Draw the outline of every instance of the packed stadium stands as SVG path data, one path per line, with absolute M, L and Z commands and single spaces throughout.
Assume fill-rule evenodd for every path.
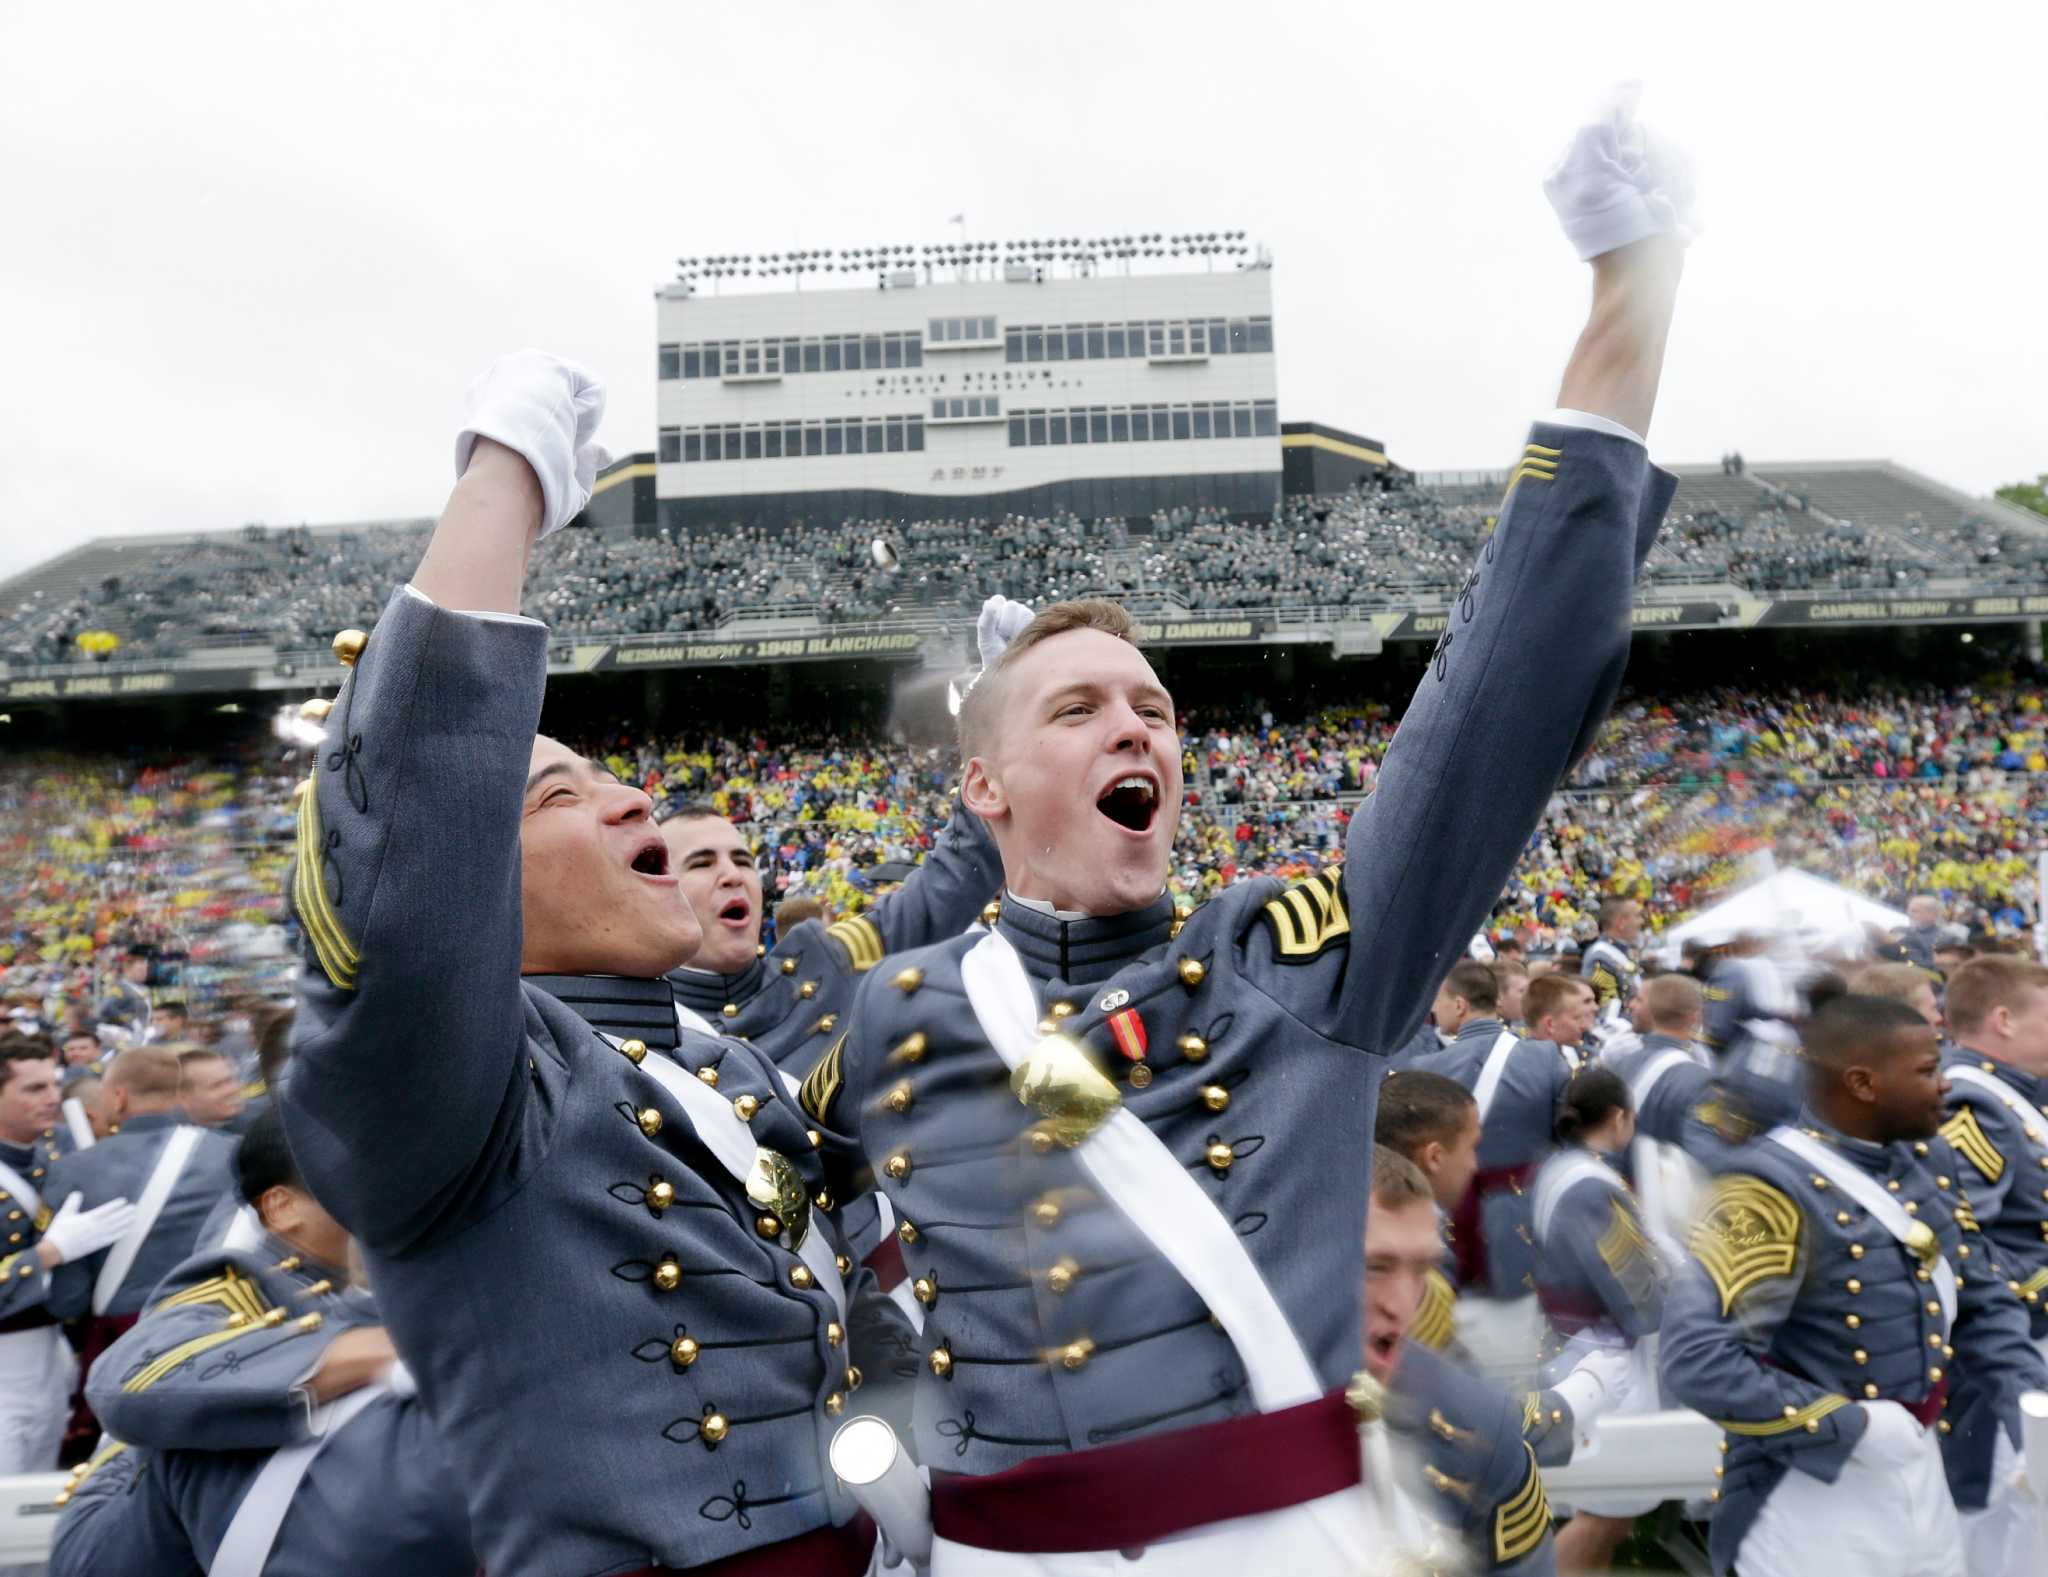
M 529 597 L 534 610 L 565 636 L 616 636 L 710 630 L 736 618 L 774 614 L 830 622 L 957 615 L 993 591 L 1037 603 L 1092 592 L 1115 594 L 1146 610 L 1366 608 L 1438 603 L 1455 591 L 1502 500 L 1503 476 L 1289 501 L 1268 521 L 1184 509 L 1134 522 L 1012 517 L 991 526 L 954 519 L 830 521 L 775 531 L 754 527 L 682 536 L 565 531 L 540 549 Z M 118 656 L 164 658 L 238 645 L 290 651 L 319 648 L 335 628 L 372 622 L 386 590 L 416 563 L 430 524 L 422 521 L 98 540 L 0 587 L 0 662 L 28 665 Z M 1644 580 L 1649 593 L 1695 587 L 1750 593 L 2038 587 L 2048 570 L 2048 524 L 2009 507 L 1971 499 L 1887 462 L 1749 468 L 1681 467 L 1681 488 Z M 900 566 L 884 571 L 869 554 L 878 536 L 895 546 Z

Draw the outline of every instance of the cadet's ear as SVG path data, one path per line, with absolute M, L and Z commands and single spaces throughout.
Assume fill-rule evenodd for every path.
M 962 779 L 961 798 L 967 809 L 988 822 L 1001 817 L 1007 811 L 1007 796 L 1002 786 L 992 775 L 990 764 L 980 755 L 968 760 Z
M 1443 1143 L 1437 1139 L 1425 1142 L 1419 1149 L 1414 1158 L 1417 1167 L 1427 1177 L 1434 1178 L 1441 1167 L 1444 1149 Z
M 1852 1099 L 1866 1103 L 1874 1103 L 1876 1096 L 1876 1081 L 1870 1068 L 1858 1065 L 1851 1065 L 1842 1070 L 1841 1082 L 1845 1091 Z

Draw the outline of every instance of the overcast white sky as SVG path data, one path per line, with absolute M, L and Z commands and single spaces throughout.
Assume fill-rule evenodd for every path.
M 1708 232 L 1694 251 L 1652 447 L 1663 459 L 1893 457 L 1976 492 L 2048 468 L 2048 205 L 2042 197 L 2048 9 L 2037 5 L 1585 5 L 1084 3 L 528 3 L 530 1 L 0 5 L 0 575 L 96 533 L 433 513 L 444 496 L 460 389 L 497 351 L 534 343 L 588 362 L 611 384 L 607 440 L 616 452 L 653 446 L 653 293 L 680 255 L 949 239 L 955 211 L 974 237 L 1242 227 L 1274 250 L 1282 415 L 1364 430 L 1420 469 L 1503 464 L 1530 412 L 1548 405 L 1586 290 L 1538 189 L 1543 168 L 1606 80 L 1645 76 L 1644 117 L 1680 136 L 1699 160 Z

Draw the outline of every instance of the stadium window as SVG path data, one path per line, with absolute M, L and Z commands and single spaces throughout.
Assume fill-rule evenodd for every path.
M 802 354 L 802 366 L 805 373 L 814 373 L 822 369 L 822 346 L 819 341 L 812 339 L 803 341 Z
M 1020 328 L 1012 327 L 1005 332 L 1005 360 L 1010 363 L 1020 363 L 1024 358 L 1024 343 L 1023 332 Z
M 1170 435 L 1170 414 L 1169 407 L 1162 405 L 1151 406 L 1152 416 L 1151 428 L 1153 441 L 1167 441 Z
M 785 457 L 798 457 L 803 451 L 803 431 L 801 422 L 790 421 L 783 424 L 783 441 Z
M 1052 445 L 1063 446 L 1068 443 L 1068 428 L 1067 413 L 1063 411 L 1052 411 L 1050 415 L 1049 441 Z
M 704 458 L 702 433 L 697 429 L 691 428 L 682 435 L 682 451 L 681 458 L 684 463 L 699 463 Z
M 1232 435 L 1239 438 L 1253 437 L 1253 417 L 1251 409 L 1248 405 L 1240 403 L 1231 407 Z
M 763 435 L 760 426 L 750 424 L 744 430 L 744 458 L 751 460 L 763 458 Z
M 771 340 L 764 343 L 762 357 L 762 370 L 766 373 L 779 375 L 781 370 L 781 351 L 780 342 Z
M 1274 349 L 1271 318 L 1254 318 L 1248 321 L 1249 349 L 1254 352 L 1269 352 Z
M 1148 407 L 1138 406 L 1130 410 L 1130 437 L 1132 442 L 1148 442 L 1151 436 Z
M 1125 355 L 1125 332 L 1122 324 L 1111 324 L 1106 328 L 1104 355 L 1109 359 L 1123 359 Z
M 740 354 L 741 348 L 738 342 L 723 342 L 720 348 L 722 356 L 722 372 L 724 376 L 738 376 L 740 368 Z
M 1127 410 L 1120 407 L 1111 410 L 1109 417 L 1110 428 L 1109 434 L 1111 443 L 1124 443 L 1130 441 L 1130 424 Z
M 782 457 L 782 430 L 780 424 L 771 424 L 764 428 L 762 434 L 762 457 L 768 459 L 777 459 Z
M 1274 401 L 1260 401 L 1253 404 L 1254 435 L 1262 437 L 1268 437 L 1277 435 L 1277 407 Z
M 914 332 L 904 334 L 904 366 L 911 368 L 922 367 L 922 339 Z
M 823 370 L 833 372 L 841 370 L 841 355 L 839 341 L 835 338 L 828 338 L 821 342 L 820 351 Z
M 674 380 L 680 376 L 680 346 L 676 344 L 663 344 L 658 347 L 658 380 Z
M 903 452 L 905 445 L 905 425 L 902 417 L 891 417 L 885 422 L 886 452 L 895 453 Z
M 700 352 L 696 345 L 689 345 L 682 348 L 680 375 L 683 379 L 694 379 L 700 375 Z
M 823 431 L 821 423 L 814 421 L 803 424 L 803 452 L 806 457 L 820 456 L 824 451 L 823 444 Z
M 1047 426 L 1045 412 L 1035 411 L 1029 414 L 1028 422 L 1029 442 L 1031 446 L 1043 446 L 1047 440 Z
M 749 375 L 757 375 L 760 371 L 760 342 L 750 340 L 743 343 L 742 370 Z
M 1081 445 L 1088 442 L 1088 424 L 1086 409 L 1077 409 L 1068 413 L 1069 443 L 1075 445 Z
M 1046 358 L 1049 362 L 1058 362 L 1066 360 L 1066 336 L 1063 330 L 1055 327 L 1047 330 L 1045 336 Z
M 1066 330 L 1066 338 L 1067 360 L 1078 361 L 1086 358 L 1086 337 L 1084 328 L 1076 326 Z
M 824 425 L 825 456 L 837 456 L 845 452 L 845 441 L 843 424 L 836 420 L 829 420 Z
M 1214 319 L 1209 321 L 1208 347 L 1212 355 L 1228 353 L 1227 325 L 1224 320 Z
M 903 362 L 902 336 L 891 334 L 884 338 L 884 367 L 890 369 L 901 369 Z
M 1147 323 L 1147 337 L 1148 355 L 1154 357 L 1166 355 L 1166 325 L 1158 320 Z
M 714 427 L 703 429 L 703 457 L 706 462 L 715 462 L 722 459 L 722 437 L 720 429 Z
M 782 370 L 787 374 L 793 374 L 801 370 L 801 341 L 793 337 L 782 340 Z
M 1229 323 L 1227 343 L 1229 352 L 1234 354 L 1247 352 L 1248 348 L 1248 340 L 1247 325 L 1244 320 L 1233 320 Z
M 924 419 L 913 415 L 907 419 L 907 448 L 913 452 L 921 452 L 924 448 Z
M 1089 415 L 1089 442 L 1097 444 L 1108 442 L 1108 412 L 1104 407 L 1091 408 Z
M 1088 359 L 1102 359 L 1107 355 L 1104 329 L 1102 325 L 1096 324 L 1086 327 L 1086 355 Z
M 1025 330 L 1026 361 L 1035 363 L 1043 360 L 1045 356 L 1043 331 L 1037 327 L 1032 327 Z
M 1023 447 L 1026 442 L 1026 419 L 1022 413 L 1013 413 L 1009 419 L 1009 443 L 1011 447 Z
M 1207 354 L 1207 326 L 1204 321 L 1198 320 L 1188 324 L 1188 352 L 1192 355 Z
M 978 337 L 984 341 L 993 341 L 997 336 L 997 326 L 996 319 L 993 315 L 981 317 L 980 322 L 980 331 Z
M 867 435 L 866 452 L 872 454 L 885 453 L 886 445 L 885 423 L 878 418 L 867 422 Z
M 1192 437 L 1196 440 L 1205 440 L 1211 438 L 1210 411 L 1206 404 L 1196 404 L 1192 410 Z
M 681 433 L 679 428 L 661 428 L 658 434 L 658 461 L 665 463 L 675 463 L 680 461 L 682 456 Z
M 1188 441 L 1191 436 L 1191 423 L 1189 407 L 1176 405 L 1171 411 L 1173 439 L 1177 441 Z
M 947 332 L 948 324 L 946 319 L 933 319 L 928 321 L 927 333 L 933 343 L 946 343 L 950 337 Z
M 861 367 L 866 370 L 880 369 L 883 364 L 881 335 L 869 335 L 863 337 L 861 344 L 862 352 Z
M 1186 353 L 1186 324 L 1177 320 L 1166 324 L 1168 354 L 1178 356 Z

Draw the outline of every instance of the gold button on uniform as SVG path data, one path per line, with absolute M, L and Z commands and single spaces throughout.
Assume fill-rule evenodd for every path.
M 1178 1048 L 1188 1061 L 1202 1061 L 1208 1054 L 1208 1043 L 1199 1035 L 1190 1033 L 1180 1036 L 1177 1042 Z
M 679 1264 L 673 1260 L 664 1260 L 655 1268 L 652 1278 L 654 1286 L 661 1291 L 673 1291 L 679 1286 L 681 1275 Z
M 1875 1399 L 1880 1395 L 1879 1388 L 1873 1383 L 1866 1383 L 1863 1389 L 1866 1399 Z
M 794 974 L 797 964 L 795 958 L 785 958 L 781 961 L 780 970 L 785 976 Z
M 912 1087 L 907 1080 L 900 1081 L 889 1090 L 884 1098 L 884 1106 L 893 1113 L 904 1114 L 911 1108 L 914 1098 Z
M 714 1412 L 705 1416 L 700 1425 L 700 1434 L 706 1443 L 715 1446 L 726 1438 L 729 1432 L 729 1424 L 726 1418 L 721 1414 Z
M 1078 1371 L 1084 1367 L 1092 1353 L 1094 1346 L 1092 1341 L 1085 1339 L 1068 1344 L 1060 1350 L 1059 1359 L 1061 1366 L 1070 1372 Z
M 912 1223 L 906 1219 L 900 1222 L 897 1230 L 900 1241 L 905 1245 L 913 1245 L 918 1241 L 920 1235 Z
M 817 989 L 817 983 L 813 981 L 806 981 L 800 986 L 798 994 L 800 998 L 807 1000 L 815 996 Z
M 694 1364 L 700 1352 L 700 1347 L 696 1340 L 687 1336 L 680 1336 L 673 1341 L 670 1348 L 670 1355 L 673 1363 L 680 1368 L 687 1368 Z
M 1212 1084 L 1202 1086 L 1200 1093 L 1203 1106 L 1211 1112 L 1221 1112 L 1227 1108 L 1230 1102 L 1230 1095 L 1222 1086 Z
M 1845 1316 L 1845 1323 L 1849 1329 L 1860 1329 L 1862 1321 L 1859 1315 L 1852 1313 Z
M 636 1119 L 638 1125 L 646 1136 L 652 1137 L 660 1132 L 663 1124 L 662 1114 L 656 1108 L 648 1107 L 640 1110 Z
M 853 1267 L 853 1262 L 849 1255 L 840 1254 L 835 1257 L 835 1265 L 842 1278 L 850 1274 Z
M 1054 1294 L 1064 1294 L 1071 1288 L 1079 1270 L 1078 1264 L 1071 1259 L 1063 1259 L 1051 1266 L 1047 1273 L 1047 1288 Z
M 927 1048 L 927 1040 L 923 1032 L 914 1032 L 897 1044 L 890 1054 L 891 1062 L 916 1063 L 922 1060 Z
M 1180 981 L 1185 985 L 1192 988 L 1199 985 L 1206 976 L 1206 967 L 1201 961 L 1190 957 L 1181 959 L 1178 964 L 1177 970 Z
M 927 1277 L 919 1277 L 913 1281 L 913 1295 L 919 1303 L 929 1308 L 936 1305 L 938 1297 L 938 1289 L 934 1279 Z
M 637 1065 L 643 1062 L 647 1051 L 645 1042 L 638 1039 L 628 1039 L 621 1041 L 617 1049 L 631 1062 Z
M 773 1240 L 779 1237 L 783 1229 L 783 1224 L 779 1218 L 772 1214 L 763 1214 L 757 1218 L 755 1223 L 757 1234 L 764 1239 Z
M 728 1002 L 721 1009 L 722 1016 L 729 1020 L 737 1017 L 740 1010 L 737 1004 Z
M 849 1392 L 859 1389 L 863 1382 L 862 1371 L 856 1366 L 849 1366 L 845 1375 L 845 1386 Z
M 353 666 L 358 660 L 367 644 L 368 636 L 364 631 L 354 628 L 345 628 L 332 636 L 331 649 L 337 661 L 346 666 Z
M 883 1170 L 888 1177 L 896 1181 L 904 1181 L 911 1175 L 912 1167 L 911 1159 L 907 1150 L 900 1150 L 891 1154 L 885 1161 Z
M 844 1341 L 844 1328 L 838 1321 L 830 1321 L 826 1328 L 826 1338 L 829 1346 L 836 1348 Z
M 814 1285 L 815 1279 L 806 1265 L 798 1264 L 791 1268 L 789 1278 L 791 1285 L 798 1290 L 808 1290 Z
M 736 1116 L 743 1122 L 751 1122 L 759 1110 L 760 1104 L 758 1099 L 750 1094 L 744 1094 L 733 1100 L 733 1108 Z
M 1229 1144 L 1218 1142 L 1208 1146 L 1205 1152 L 1206 1163 L 1219 1175 L 1228 1172 L 1234 1159 L 1234 1151 Z
M 697 1076 L 701 1082 L 712 1088 L 716 1088 L 719 1082 L 719 1076 L 716 1068 L 707 1066 L 698 1071 Z
M 942 1379 L 949 1378 L 952 1371 L 953 1361 L 950 1353 L 945 1347 L 935 1347 L 928 1356 L 927 1363 L 932 1375 Z
M 824 1403 L 824 1409 L 831 1416 L 838 1416 L 843 1412 L 845 1404 L 845 1398 L 843 1393 L 835 1391 L 826 1397 Z
M 1864 1248 L 1862 1244 L 1858 1243 L 1852 1243 L 1849 1247 L 1849 1251 L 1852 1259 L 1859 1260 L 1864 1257 Z
M 913 993 L 921 986 L 924 977 L 922 969 L 912 966 L 902 970 L 892 978 L 890 984 L 908 994 Z

